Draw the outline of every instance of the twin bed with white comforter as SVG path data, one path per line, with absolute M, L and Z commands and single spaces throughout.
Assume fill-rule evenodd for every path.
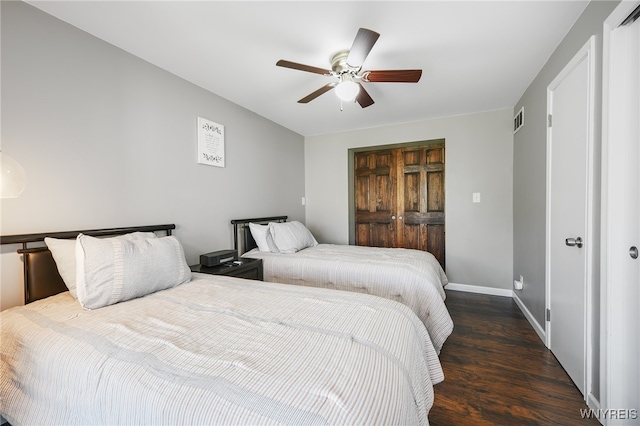
M 378 248 L 342 245 L 320 244 L 291 254 L 264 252 L 254 249 L 244 254 L 244 257 L 263 259 L 263 271 L 265 281 L 350 291 L 370 294 L 401 302 L 410 308 L 424 323 L 438 353 L 453 329 L 453 323 L 445 304 L 445 293 L 442 285 L 449 283 L 437 260 L 429 253 L 415 250 Z
M 103 246 L 96 259 L 89 244 L 82 245 L 84 256 L 79 257 L 83 270 L 76 297 L 67 291 L 0 313 L 0 413 L 13 425 L 36 424 L 428 424 L 428 413 L 435 399 L 433 386 L 444 379 L 436 349 L 422 321 L 403 303 L 367 294 L 256 281 L 194 273 L 184 281 L 184 258 L 166 260 L 171 250 L 164 250 L 159 257 L 169 276 L 175 272 L 177 282 L 151 282 L 148 293 L 143 295 L 146 284 L 135 281 L 159 265 L 151 259 L 158 247 L 175 248 L 175 242 L 162 239 L 108 240 L 113 246 Z M 27 294 L 37 294 L 35 287 L 42 285 L 43 277 L 32 273 Z M 28 270 L 42 260 L 28 260 L 34 253 L 24 255 Z M 98 306 L 83 307 L 98 300 Z
M 264 281 L 334 289 L 371 294 L 400 302 L 408 306 L 422 320 L 430 335 L 438 354 L 444 343 L 453 330 L 453 322 L 446 307 L 444 286 L 449 283 L 445 272 L 435 257 L 430 253 L 424 251 L 398 248 L 384 248 L 347 245 L 319 244 L 305 226 L 298 222 L 277 222 L 267 219 L 267 225 L 261 224 L 264 219 L 242 219 L 231 221 L 235 224 L 245 224 L 243 231 L 244 251 L 243 257 L 263 259 Z M 283 219 L 287 217 L 281 216 L 272 219 Z
M 3 312 L 0 369 L 0 411 L 14 426 L 22 424 L 155 424 L 427 424 L 427 414 L 434 400 L 433 385 L 444 380 L 438 357 L 421 322 L 403 304 L 356 293 L 346 297 L 338 292 L 252 281 L 226 277 L 195 274 L 189 283 L 125 302 L 93 310 L 85 310 L 68 292 Z

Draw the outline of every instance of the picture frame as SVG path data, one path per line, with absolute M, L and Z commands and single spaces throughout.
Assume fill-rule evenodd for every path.
M 225 167 L 225 153 L 224 126 L 202 117 L 197 117 L 197 132 L 198 154 L 197 163 L 202 164 L 219 167 Z

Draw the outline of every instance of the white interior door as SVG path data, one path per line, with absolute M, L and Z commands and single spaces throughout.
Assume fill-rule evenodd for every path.
M 593 93 L 593 38 L 572 60 L 548 87 L 548 111 L 550 115 L 548 131 L 547 163 L 547 307 L 550 311 L 547 320 L 547 344 L 584 396 L 587 389 L 587 317 L 590 271 L 592 179 Z
M 606 423 L 610 425 L 640 425 L 640 259 L 636 253 L 640 248 L 640 31 L 640 20 L 628 22 L 627 17 L 640 2 L 623 2 L 605 23 L 605 62 L 603 70 L 604 89 L 603 94 L 603 241 L 602 302 L 603 321 L 602 332 L 602 372 L 603 394 L 601 400 L 602 409 L 622 410 L 625 418 L 610 418 Z

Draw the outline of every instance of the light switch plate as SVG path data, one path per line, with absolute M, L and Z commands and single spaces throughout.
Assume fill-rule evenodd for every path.
M 472 200 L 473 198 L 473 203 L 480 203 L 481 197 L 481 195 L 478 191 L 477 193 L 473 193 Z

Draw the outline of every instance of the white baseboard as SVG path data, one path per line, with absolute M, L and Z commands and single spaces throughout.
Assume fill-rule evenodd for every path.
M 445 286 L 447 290 L 467 292 L 499 296 L 512 297 L 534 330 L 546 346 L 546 333 L 544 327 L 542 327 L 517 295 L 517 293 L 510 289 L 501 289 L 489 287 L 475 286 L 466 284 L 450 283 Z
M 520 309 L 534 330 L 538 335 L 546 347 L 546 333 L 545 328 L 541 326 L 525 305 L 522 301 L 518 296 L 516 292 L 513 292 L 513 299 Z
M 508 297 L 512 297 L 513 293 L 512 289 L 503 289 L 463 284 L 452 283 L 448 283 L 445 287 L 446 290 L 458 291 L 476 293 L 491 295 Z
M 596 410 L 600 409 L 600 406 L 599 401 L 590 391 L 587 396 L 587 404 L 589 408 Z

